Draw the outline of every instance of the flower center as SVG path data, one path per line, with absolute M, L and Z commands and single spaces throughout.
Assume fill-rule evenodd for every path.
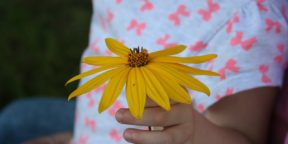
M 139 47 L 137 48 L 130 49 L 130 52 L 128 56 L 128 63 L 130 67 L 140 67 L 146 65 L 148 63 L 149 59 L 148 51 L 145 48 L 144 50 L 142 46 L 141 50 Z

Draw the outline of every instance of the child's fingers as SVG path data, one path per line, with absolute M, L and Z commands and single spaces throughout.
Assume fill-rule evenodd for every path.
M 143 144 L 156 144 L 165 143 L 166 140 L 162 137 L 164 137 L 162 132 L 158 131 L 150 131 L 135 129 L 130 128 L 125 130 L 124 135 L 125 140 L 132 143 Z M 169 142 L 166 142 L 167 143 Z
M 189 136 L 192 135 L 192 130 L 191 130 L 193 127 L 189 125 L 178 125 L 165 129 L 167 130 L 161 131 L 150 131 L 135 129 L 126 129 L 124 133 L 124 137 L 128 142 L 140 144 L 158 144 L 163 143 L 168 144 L 178 144 L 187 142 Z
M 186 105 L 182 104 L 177 104 L 173 106 L 173 108 L 169 111 L 167 111 L 159 107 L 155 107 L 145 108 L 142 119 L 138 119 L 134 118 L 128 109 L 121 109 L 117 111 L 116 116 L 117 121 L 124 124 L 134 125 L 147 126 L 168 126 L 175 125 L 186 122 L 187 120 L 189 115 L 188 113 L 190 112 Z

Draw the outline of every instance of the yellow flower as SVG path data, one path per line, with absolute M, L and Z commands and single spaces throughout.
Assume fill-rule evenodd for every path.
M 121 43 L 111 38 L 107 38 L 105 41 L 108 48 L 117 55 L 117 57 L 103 56 L 84 57 L 83 62 L 92 65 L 99 66 L 99 67 L 76 76 L 70 79 L 66 84 L 90 75 L 103 71 L 105 71 L 73 91 L 69 96 L 69 100 L 72 98 L 88 92 L 98 87 L 108 80 L 109 81 L 104 91 L 99 105 L 98 110 L 101 113 L 113 104 L 122 90 L 126 83 L 126 97 L 129 108 L 133 116 L 139 119 L 142 118 L 147 96 L 157 104 L 166 110 L 170 110 L 170 105 L 169 98 L 177 102 L 189 104 L 192 100 L 185 88 L 187 88 L 210 95 L 210 92 L 208 87 L 190 75 L 199 75 L 218 76 L 218 74 L 214 72 L 193 68 L 179 63 L 184 63 L 197 64 L 205 62 L 215 58 L 218 55 L 210 54 L 201 56 L 187 57 L 182 57 L 170 56 L 180 53 L 185 49 L 185 45 L 177 45 L 167 49 L 150 53 L 145 49 L 136 48 L 130 49 Z

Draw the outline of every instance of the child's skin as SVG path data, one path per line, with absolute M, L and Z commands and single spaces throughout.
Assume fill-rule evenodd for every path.
M 273 108 L 274 99 L 277 93 L 278 88 L 274 87 L 264 87 L 260 88 L 249 90 L 226 97 L 222 99 L 207 110 L 205 115 L 200 114 L 193 109 L 191 105 L 175 103 L 172 104 L 171 111 L 166 111 L 157 106 L 148 99 L 142 120 L 134 119 L 128 109 L 119 109 L 116 114 L 116 118 L 120 123 L 125 124 L 147 126 L 160 126 L 166 128 L 162 131 L 152 131 L 133 129 L 126 129 L 123 135 L 125 139 L 129 142 L 137 144 L 211 144 L 209 143 L 218 144 L 263 144 L 267 143 L 267 135 L 271 111 Z M 35 144 L 40 142 L 44 144 L 53 141 L 57 144 L 57 141 L 63 144 L 64 143 L 68 142 L 71 136 L 64 135 L 60 136 L 44 137 L 41 142 L 41 138 L 34 141 L 30 141 L 26 144 Z
M 203 115 L 195 111 L 190 105 L 173 103 L 171 111 L 166 111 L 157 106 L 154 105 L 151 101 L 147 103 L 142 120 L 134 119 L 128 109 L 120 109 L 116 114 L 116 118 L 120 123 L 125 124 L 148 126 L 160 126 L 165 127 L 164 131 L 150 131 L 134 129 L 126 129 L 124 133 L 124 137 L 127 141 L 138 144 L 211 144 L 209 143 L 218 144 L 263 144 L 267 143 L 267 135 L 269 124 L 270 114 L 273 107 L 274 98 L 277 93 L 277 88 L 268 87 L 264 88 L 259 88 L 243 92 L 224 98 L 207 110 L 206 117 Z

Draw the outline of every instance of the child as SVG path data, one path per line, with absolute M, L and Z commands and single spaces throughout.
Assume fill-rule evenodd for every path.
M 281 85 L 284 69 L 287 64 L 287 38 L 288 34 L 287 19 L 287 1 L 281 0 L 234 0 L 178 1 L 174 0 L 162 2 L 149 0 L 137 1 L 117 0 L 113 1 L 93 0 L 94 14 L 92 19 L 89 48 L 85 50 L 83 57 L 98 55 L 108 55 L 112 53 L 106 49 L 104 38 L 109 37 L 115 38 L 129 46 L 133 47 L 142 46 L 147 48 L 149 52 L 167 48 L 176 44 L 184 44 L 188 48 L 179 56 L 190 56 L 216 53 L 219 57 L 207 64 L 195 65 L 195 67 L 212 70 L 220 73 L 221 77 L 196 77 L 209 86 L 212 95 L 208 97 L 200 93 L 189 91 L 193 99 L 193 105 L 188 105 L 174 103 L 168 112 L 155 105 L 152 101 L 148 102 L 144 113 L 143 120 L 137 120 L 133 118 L 128 110 L 124 91 L 112 107 L 101 114 L 96 113 L 104 86 L 94 90 L 77 98 L 77 104 L 74 137 L 72 142 L 83 144 L 97 143 L 101 144 L 116 143 L 127 143 L 126 141 L 133 143 L 150 144 L 169 143 L 174 144 L 191 143 L 204 144 L 208 143 L 221 144 L 253 143 L 262 144 L 267 142 L 267 134 L 270 115 L 276 92 Z M 159 126 L 164 127 L 163 131 L 151 131 L 143 130 L 143 126 Z M 81 64 L 81 72 L 93 69 L 91 65 Z M 81 79 L 81 85 L 92 77 Z

